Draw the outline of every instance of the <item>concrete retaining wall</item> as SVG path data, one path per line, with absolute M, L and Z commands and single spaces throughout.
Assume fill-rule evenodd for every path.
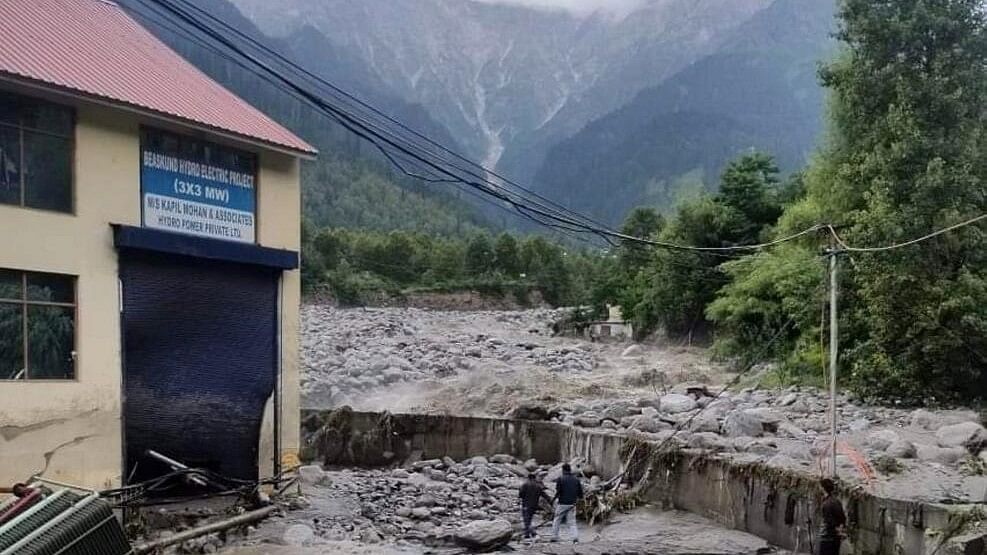
M 760 463 L 729 460 L 698 452 L 679 451 L 650 456 L 654 444 L 612 433 L 570 427 L 558 423 L 425 415 L 392 415 L 389 447 L 395 452 L 389 460 L 451 457 L 458 460 L 473 456 L 506 453 L 522 459 L 534 458 L 543 463 L 582 458 L 606 479 L 623 471 L 621 451 L 634 448 L 628 443 L 636 440 L 642 456 L 649 451 L 650 481 L 642 496 L 649 502 L 702 515 L 724 526 L 752 533 L 781 548 L 809 552 L 809 544 L 818 526 L 816 480 L 807 474 L 770 468 Z M 860 554 L 972 555 L 986 553 L 983 533 L 969 531 L 983 519 L 982 506 L 920 503 L 876 497 L 867 492 L 844 492 L 843 499 L 851 526 L 851 541 L 846 552 Z M 356 437 L 376 429 L 380 416 L 376 413 L 353 413 L 352 431 Z

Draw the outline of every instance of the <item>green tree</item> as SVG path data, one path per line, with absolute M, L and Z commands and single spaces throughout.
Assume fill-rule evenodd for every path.
M 837 141 L 824 162 L 832 167 L 832 178 L 809 191 L 834 210 L 829 216 L 843 225 L 846 241 L 853 245 L 880 245 L 905 241 L 987 211 L 984 189 L 987 167 L 984 163 L 987 96 L 987 23 L 980 0 L 903 0 L 895 2 L 845 0 L 840 11 L 841 23 L 838 36 L 846 46 L 845 54 L 822 72 L 824 83 L 832 90 Z M 846 352 L 854 385 L 864 394 L 920 402 L 933 397 L 966 397 L 984 392 L 987 346 L 987 298 L 984 294 L 987 257 L 982 230 L 973 226 L 909 248 L 855 256 L 847 285 L 854 332 Z
M 517 241 L 513 236 L 507 233 L 501 233 L 497 239 L 494 248 L 495 259 L 494 260 L 496 269 L 506 275 L 512 277 L 516 277 L 520 272 L 520 262 Z
M 489 236 L 484 233 L 480 233 L 473 236 L 468 243 L 465 254 L 465 269 L 467 273 L 472 276 L 480 276 L 491 272 L 494 268 L 494 251 Z
M 651 207 L 639 207 L 632 210 L 624 221 L 621 230 L 622 234 L 634 237 L 648 239 L 658 234 L 665 226 L 664 217 Z M 630 278 L 651 261 L 653 247 L 648 246 L 636 241 L 625 240 L 620 243 L 618 250 L 618 258 L 620 269 Z

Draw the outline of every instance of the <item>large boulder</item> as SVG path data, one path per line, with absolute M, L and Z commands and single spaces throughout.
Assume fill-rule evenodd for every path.
M 878 430 L 870 433 L 864 441 L 865 445 L 875 450 L 884 451 L 891 445 L 900 439 L 899 434 L 892 430 Z
M 725 436 L 736 438 L 739 437 L 761 437 L 764 433 L 764 429 L 761 419 L 758 414 L 750 410 L 740 410 L 728 414 L 722 425 L 722 430 Z
M 469 523 L 460 528 L 454 535 L 455 544 L 470 550 L 479 552 L 493 550 L 508 544 L 513 535 L 513 528 L 509 521 L 503 520 L 477 520 Z
M 302 466 L 297 469 L 298 478 L 301 483 L 309 485 L 327 485 L 331 483 L 331 481 L 326 472 L 320 467 L 316 465 L 305 465 L 307 466 Z
M 670 414 L 676 414 L 690 411 L 695 409 L 697 405 L 696 401 L 691 396 L 673 393 L 662 396 L 660 402 L 660 407 L 661 411 Z
M 915 445 L 908 441 L 903 439 L 898 439 L 889 445 L 885 451 L 885 453 L 889 456 L 900 459 L 914 459 L 917 455 L 917 451 Z
M 966 449 L 971 453 L 975 455 L 987 446 L 987 430 L 982 426 L 974 422 L 964 422 L 958 424 L 943 426 L 936 433 L 937 441 L 941 447 L 951 448 L 958 447 L 962 447 Z
M 508 413 L 508 418 L 519 420 L 525 420 L 542 421 L 549 420 L 559 413 L 543 405 L 535 403 L 522 403 Z
M 925 445 L 917 445 L 916 450 L 917 458 L 924 461 L 937 463 L 947 465 L 951 465 L 956 463 L 966 455 L 966 450 L 961 447 L 941 448 L 941 447 Z

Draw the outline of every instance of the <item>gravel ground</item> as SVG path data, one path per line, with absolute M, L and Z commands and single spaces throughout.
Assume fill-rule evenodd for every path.
M 240 555 L 283 554 L 348 554 L 463 553 L 454 543 L 470 526 L 495 527 L 501 521 L 507 532 L 505 548 L 523 553 L 582 554 L 650 553 L 663 554 L 707 553 L 712 554 L 752 554 L 767 547 L 764 541 L 751 535 L 725 529 L 699 516 L 674 511 L 662 512 L 646 508 L 615 516 L 607 526 L 580 526 L 581 544 L 548 542 L 549 528 L 541 527 L 539 540 L 523 540 L 518 537 L 521 525 L 517 507 L 517 492 L 524 474 L 534 470 L 542 476 L 551 496 L 553 479 L 561 473 L 560 465 L 539 465 L 534 461 L 519 461 L 503 454 L 489 458 L 478 457 L 465 461 L 422 461 L 403 469 L 323 471 L 317 467 L 307 467 L 300 472 L 302 480 L 299 508 L 267 523 L 246 539 L 232 541 L 220 552 Z M 583 481 L 589 492 L 600 482 L 594 478 Z M 542 523 L 542 514 L 534 522 Z
M 562 313 L 553 310 L 441 312 L 407 308 L 343 310 L 310 305 L 303 310 L 303 404 L 309 407 L 328 408 L 348 404 L 359 410 L 382 410 L 492 416 L 549 417 L 567 424 L 664 440 L 675 432 L 675 440 L 685 446 L 713 451 L 723 456 L 818 473 L 828 458 L 829 415 L 827 393 L 811 389 L 766 390 L 750 388 L 713 397 L 735 375 L 711 361 L 702 349 L 639 344 L 593 343 L 578 338 L 552 337 L 549 324 Z M 840 442 L 838 464 L 840 475 L 880 495 L 924 501 L 975 502 L 987 500 L 987 435 L 976 412 L 965 410 L 928 412 L 865 406 L 841 395 L 838 404 Z

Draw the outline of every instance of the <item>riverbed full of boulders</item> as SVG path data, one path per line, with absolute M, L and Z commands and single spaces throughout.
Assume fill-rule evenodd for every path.
M 520 525 L 518 493 L 521 483 L 529 473 L 535 473 L 543 482 L 550 497 L 553 493 L 554 480 L 561 475 L 561 465 L 540 464 L 534 460 L 520 461 L 509 455 L 500 454 L 489 457 L 478 456 L 458 462 L 448 458 L 419 461 L 400 468 L 388 469 L 353 469 L 325 471 L 316 466 L 302 467 L 299 471 L 302 492 L 307 500 L 306 509 L 288 514 L 292 524 L 286 526 L 278 543 L 301 546 L 318 545 L 323 542 L 356 541 L 363 543 L 400 542 L 437 547 L 459 546 L 477 550 L 485 550 L 505 544 L 513 538 Z M 599 478 L 585 479 L 585 487 L 589 490 L 599 484 Z M 577 464 L 577 470 L 585 474 L 590 468 L 582 468 Z

